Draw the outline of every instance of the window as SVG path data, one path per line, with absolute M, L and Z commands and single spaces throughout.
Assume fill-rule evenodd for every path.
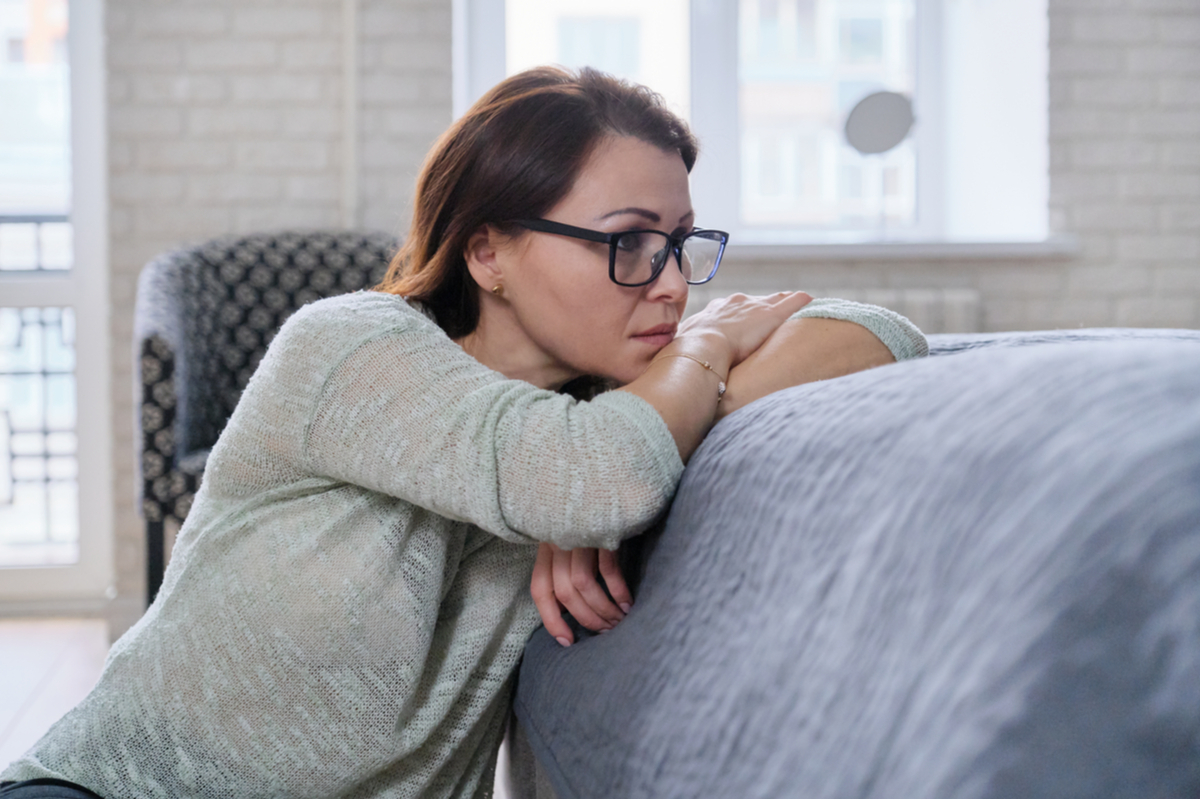
M 78 558 L 77 467 L 75 456 L 74 326 L 72 309 L 59 307 L 0 307 L 0 567 L 74 564 Z M 0 28 L 9 45 L 7 62 L 0 64 L 0 97 L 7 112 L 0 119 L 0 271 L 67 271 L 71 260 L 69 212 L 70 183 L 69 90 L 65 47 L 67 25 L 65 0 L 21 3 L 7 0 L 0 7 Z
M 688 0 L 570 0 L 508 0 L 505 6 L 504 43 L 506 76 L 537 65 L 551 63 L 571 67 L 590 66 L 652 87 L 666 98 L 676 112 L 687 117 L 690 101 L 688 15 Z M 502 79 L 501 74 L 489 86 Z
M 915 84 L 913 47 L 914 0 L 861 0 L 851 3 L 826 0 L 743 0 L 739 3 L 738 74 L 741 180 L 740 219 L 745 227 L 781 230 L 857 231 L 872 228 L 902 230 L 914 227 L 916 152 L 911 138 L 883 156 L 862 156 L 845 142 L 842 127 L 845 117 L 858 101 L 875 91 L 888 90 L 912 96 Z M 889 194 L 884 187 L 890 173 L 893 191 Z
M 111 470 L 108 383 L 109 361 L 105 256 L 102 31 L 99 5 L 91 0 L 0 0 L 0 36 L 6 44 L 0 71 L 0 217 L 0 604 L 61 601 L 102 603 L 111 583 Z
M 1047 0 L 738 0 L 674 0 L 652 3 L 623 0 L 455 0 L 455 104 L 457 113 L 503 76 L 536 64 L 591 65 L 652 86 L 691 121 L 703 147 L 693 178 L 693 198 L 703 223 L 732 230 L 735 243 L 827 243 L 893 240 L 1042 241 L 1047 235 L 1048 162 L 1046 136 Z M 865 96 L 884 89 L 912 97 L 917 121 L 908 139 L 886 154 L 862 156 L 844 141 L 845 115 Z

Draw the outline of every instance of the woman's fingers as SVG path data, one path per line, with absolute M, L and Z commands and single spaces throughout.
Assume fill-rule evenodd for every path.
M 542 543 L 539 547 L 531 581 L 531 594 L 547 631 L 564 647 L 573 643 L 574 637 L 562 614 L 564 607 L 584 627 L 594 631 L 609 630 L 622 620 L 632 603 L 632 597 L 617 564 L 615 552 L 588 548 L 565 551 L 552 544 Z M 610 599 L 598 577 L 598 571 L 612 595 Z
M 796 290 L 798 291 L 781 291 L 769 296 L 770 301 L 788 304 L 798 304 L 795 310 L 798 310 L 812 300 L 811 296 L 807 292 Z
M 602 551 L 592 548 L 579 548 L 572 551 L 572 585 L 591 611 L 604 621 L 603 629 L 611 628 L 624 618 L 624 613 L 608 596 L 597 577 L 598 554 Z
M 702 311 L 686 320 L 679 328 L 680 333 L 707 331 L 720 334 L 730 344 L 734 366 L 757 349 L 785 320 L 813 300 L 806 292 L 781 292 L 772 295 L 760 296 L 750 296 L 738 293 L 712 302 Z
M 574 572 L 575 551 L 564 551 L 555 547 L 553 569 L 555 597 L 574 617 L 579 624 L 590 630 L 601 630 L 611 628 L 610 624 L 593 610 L 590 604 L 584 597 L 579 587 Z M 578 578 L 578 583 L 586 587 L 588 581 Z M 595 582 L 594 572 L 591 580 Z
M 569 646 L 574 638 L 569 626 L 563 618 L 560 605 L 555 594 L 553 572 L 554 549 L 552 545 L 541 543 L 539 547 L 531 582 L 531 594 L 543 623 L 549 633 L 563 646 Z
M 772 332 L 792 315 L 799 311 L 805 306 L 812 301 L 812 297 L 808 293 L 800 291 L 793 292 L 783 292 L 764 298 L 772 308 L 772 316 L 775 320 Z
M 630 591 L 620 570 L 616 552 L 607 550 L 598 550 L 598 563 L 600 574 L 604 581 L 610 595 L 624 613 L 628 613 L 632 605 L 633 599 Z

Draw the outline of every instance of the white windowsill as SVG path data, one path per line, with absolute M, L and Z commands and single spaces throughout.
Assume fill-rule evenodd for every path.
M 727 255 L 739 261 L 828 260 L 935 260 L 965 259 L 978 260 L 1004 259 L 1070 258 L 1079 252 L 1078 238 L 1071 234 L 1057 234 L 1040 241 L 987 242 L 983 241 L 918 241 L 888 240 L 884 241 L 854 240 L 838 241 L 820 240 L 784 242 L 752 239 L 750 234 L 734 234 L 727 249 Z

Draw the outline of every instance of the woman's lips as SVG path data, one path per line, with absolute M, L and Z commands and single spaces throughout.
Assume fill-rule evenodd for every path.
M 660 348 L 668 344 L 674 339 L 677 326 L 672 324 L 664 324 L 634 334 L 631 338 L 637 341 Z

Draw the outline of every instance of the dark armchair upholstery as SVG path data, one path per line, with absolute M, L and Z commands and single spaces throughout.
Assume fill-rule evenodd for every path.
M 160 586 L 165 566 L 164 523 L 171 519 L 182 525 L 198 488 L 209 452 L 277 330 L 296 309 L 315 300 L 369 287 L 381 280 L 398 242 L 386 234 L 345 231 L 305 231 L 223 237 L 162 255 L 145 266 L 139 278 L 135 323 L 135 389 L 140 400 L 137 421 L 141 476 L 139 491 L 147 538 L 147 599 L 152 602 Z

